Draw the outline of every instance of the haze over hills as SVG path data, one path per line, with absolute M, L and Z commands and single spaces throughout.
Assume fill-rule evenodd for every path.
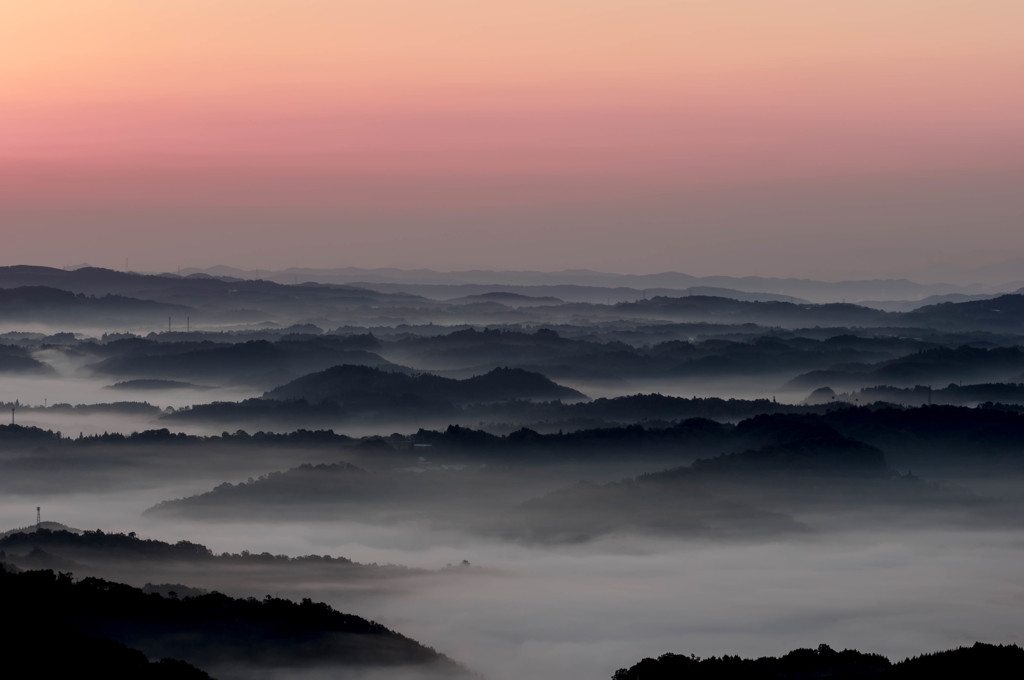
M 898 387 L 913 387 L 917 385 L 929 385 L 944 386 L 952 384 L 993 382 L 991 383 L 1018 382 L 1024 375 L 1024 354 L 1020 347 L 984 348 L 963 346 L 955 348 L 932 348 L 909 355 L 871 365 L 851 365 L 799 375 L 791 381 L 791 385 L 805 387 L 827 385 L 846 389 L 851 388 L 890 385 Z
M 0 406 L 13 420 L 0 426 L 0 518 L 25 527 L 24 510 L 41 507 L 80 526 L 112 528 L 74 536 L 45 531 L 0 540 L 8 564 L 147 589 L 142 594 L 182 600 L 224 592 L 248 606 L 267 594 L 358 613 L 481 669 L 491 678 L 611 676 L 615 669 L 689 639 L 712 654 L 731 648 L 762 653 L 819 637 L 906 655 L 981 639 L 1005 642 L 1017 610 L 998 605 L 1017 589 L 1024 424 L 1022 295 L 891 281 L 835 283 L 673 275 L 625 278 L 597 273 L 466 273 L 347 271 L 365 283 L 248 280 L 244 277 L 0 268 L 0 324 Z M 236 658 L 215 660 L 207 628 L 170 628 L 173 638 L 202 637 L 186 646 L 123 638 L 148 654 L 166 652 L 218 677 L 250 677 L 252 668 Z M 274 634 L 280 649 L 279 677 L 293 676 L 306 642 Z M 365 680 L 408 680 L 406 664 L 376 667 Z M 920 630 L 921 645 L 891 643 L 894 619 L 900 630 Z M 364 670 L 347 651 L 335 659 L 347 674 Z M 377 661 L 400 660 L 406 652 L 389 646 Z M 949 636 L 948 616 L 971 638 Z M 884 302 L 853 305 L 857 293 Z M 978 563 L 998 577 L 976 578 Z M 161 603 L 153 616 L 178 615 Z
M 166 318 L 169 330 L 181 330 L 183 316 L 187 330 L 192 323 L 208 330 L 247 324 L 277 325 L 312 324 L 322 328 L 345 324 L 398 326 L 439 322 L 450 324 L 551 324 L 569 318 L 581 324 L 612 323 L 628 319 L 722 323 L 749 323 L 790 328 L 819 326 L 922 327 L 950 330 L 1017 332 L 1014 295 L 964 301 L 963 315 L 940 304 L 914 307 L 910 312 L 886 312 L 876 308 L 833 301 L 826 304 L 809 304 L 800 300 L 829 298 L 830 294 L 791 296 L 786 293 L 709 286 L 685 287 L 678 290 L 582 288 L 556 290 L 544 287 L 516 290 L 491 287 L 451 290 L 440 300 L 406 292 L 382 292 L 350 285 L 317 283 L 281 284 L 263 280 L 223 279 L 210 276 L 146 275 L 88 268 L 70 271 L 21 266 L 0 268 L 0 288 L 5 290 L 0 306 L 11 321 L 47 323 L 59 317 L 90 328 L 161 328 Z M 896 287 L 910 299 L 921 298 L 919 285 Z M 804 282 L 809 290 L 830 291 L 840 284 Z M 892 282 L 849 282 L 850 286 L 875 286 L 878 293 Z M 896 302 L 881 307 L 910 309 L 910 303 Z
M 985 475 L 1000 470 L 1017 476 L 1024 463 L 1008 454 L 1007 443 L 1024 430 L 1021 414 L 933 408 L 904 412 L 879 409 L 873 412 L 848 407 L 794 415 L 762 415 L 729 427 L 692 419 L 674 426 L 631 427 L 545 435 L 523 429 L 502 437 L 457 427 L 440 432 L 421 431 L 409 439 L 378 440 L 373 453 L 369 447 L 356 447 L 346 455 L 361 462 L 300 466 L 236 485 L 226 482 L 205 493 L 158 504 L 148 511 L 158 516 L 227 519 L 254 515 L 265 519 L 338 514 L 378 524 L 414 517 L 427 524 L 530 542 L 579 543 L 621 531 L 693 537 L 749 537 L 823 530 L 829 515 L 858 516 L 861 528 L 895 520 L 877 512 L 897 510 L 901 522 L 1014 525 L 1016 502 L 982 497 L 953 486 L 935 485 L 896 468 L 934 471 L 939 476 L 968 468 Z M 587 465 L 592 476 L 602 470 L 612 482 L 564 484 L 560 467 L 571 463 Z M 960 438 L 982 444 L 990 454 L 971 457 L 956 450 Z M 629 467 L 655 471 L 617 479 Z
M 374 353 L 345 347 L 343 343 L 283 340 L 273 343 L 261 340 L 233 344 L 197 343 L 180 344 L 160 343 L 146 343 L 92 365 L 91 369 L 100 374 L 112 376 L 141 376 L 148 379 L 173 379 L 240 382 L 262 385 L 273 385 L 307 373 L 340 364 L 352 364 L 379 367 L 399 368 Z

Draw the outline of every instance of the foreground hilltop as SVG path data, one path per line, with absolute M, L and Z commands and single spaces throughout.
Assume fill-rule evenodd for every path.
M 66 532 L 73 535 L 82 533 L 82 531 L 57 522 L 49 521 L 45 521 L 27 526 L 0 532 L 0 543 L 8 538 L 17 534 L 21 534 L 30 535 L 38 532 L 48 534 L 51 532 Z

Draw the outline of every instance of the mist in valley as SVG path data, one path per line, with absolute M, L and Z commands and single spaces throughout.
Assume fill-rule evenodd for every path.
M 702 654 L 778 655 L 790 649 L 826 643 L 836 648 L 871 650 L 896 659 L 984 639 L 1020 645 L 1019 621 L 1024 598 L 1018 567 L 1024 545 L 1019 531 L 917 528 L 891 531 L 842 528 L 800 539 L 727 542 L 656 540 L 618 535 L 584 546 L 535 547 L 423 530 L 420 526 L 373 527 L 330 520 L 296 523 L 216 523 L 118 522 L 118 512 L 92 514 L 98 523 L 169 541 L 192 540 L 218 551 L 297 555 L 330 553 L 364 563 L 408 565 L 411 573 L 349 575 L 258 566 L 220 574 L 218 569 L 169 564 L 159 568 L 136 564 L 98 569 L 107 577 L 141 586 L 148 582 L 182 583 L 238 596 L 309 598 L 370 618 L 443 651 L 489 678 L 540 677 L 607 677 L 629 662 L 670 650 Z M 88 500 L 80 497 L 66 507 L 70 512 Z
M 180 617 L 222 592 L 247 616 L 279 616 L 262 668 L 245 661 L 243 628 L 219 649 L 206 635 L 160 619 L 97 619 L 113 637 L 148 654 L 179 657 L 216 677 L 408 679 L 461 677 L 467 670 L 488 678 L 610 677 L 616 670 L 667 652 L 757 657 L 825 644 L 902 658 L 980 641 L 1018 644 L 1024 589 L 1017 567 L 1024 551 L 1024 414 L 1022 330 L 1003 317 L 1021 295 L 887 311 L 743 295 L 734 300 L 701 293 L 601 304 L 602 289 L 573 293 L 587 302 L 515 297 L 495 286 L 471 300 L 421 296 L 414 292 L 253 283 L 246 292 L 247 325 L 233 309 L 236 282 L 92 272 L 17 270 L 21 286 L 44 274 L 79 295 L 150 295 L 149 301 L 225 312 L 222 325 L 134 334 L 51 323 L 91 299 L 48 294 L 47 325 L 12 322 L 0 349 L 1 400 L 13 420 L 0 425 L 0 530 L 0 551 L 10 568 L 74 574 L 75 586 L 54 576 L 54 588 L 87 588 L 98 578 L 143 590 L 108 591 Z M 100 306 L 143 329 L 151 308 L 119 298 Z M 303 660 L 286 627 L 300 625 L 315 640 L 341 640 Z

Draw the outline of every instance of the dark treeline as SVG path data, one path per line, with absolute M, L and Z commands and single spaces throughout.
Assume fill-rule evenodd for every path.
M 55 349 L 85 358 L 94 374 L 123 379 L 194 381 L 276 387 L 296 378 L 344 364 L 410 372 L 410 366 L 462 378 L 505 366 L 540 373 L 555 380 L 701 379 L 764 376 L 792 379 L 794 388 L 823 386 L 822 378 L 904 386 L 907 380 L 941 384 L 961 380 L 1007 381 L 1020 373 L 1019 336 L 996 337 L 986 333 L 941 335 L 933 332 L 892 328 L 889 334 L 839 327 L 785 331 L 775 328 L 724 327 L 712 335 L 693 336 L 691 327 L 658 324 L 621 329 L 588 326 L 532 330 L 516 328 L 451 329 L 435 326 L 430 334 L 394 329 L 377 337 L 370 333 L 336 334 L 286 333 L 254 340 L 250 335 L 165 333 L 166 337 L 111 337 L 101 341 L 60 339 L 49 345 L 27 337 L 28 346 Z M 922 363 L 921 352 L 944 349 L 949 355 L 932 355 L 932 363 Z M 7 353 L 13 356 L 26 348 L 11 345 Z
M 796 377 L 787 384 L 793 388 L 819 387 L 825 385 L 835 387 L 864 387 L 882 385 L 905 387 L 933 384 L 938 386 L 968 382 L 995 382 L 1012 381 L 1024 373 L 1024 350 L 1020 346 L 1004 347 L 977 347 L 965 345 L 956 347 L 933 347 L 895 358 L 873 363 L 860 362 L 834 366 L 824 370 L 812 371 Z
M 863 388 L 856 392 L 847 394 L 831 395 L 831 399 L 847 403 L 861 402 L 866 403 L 884 402 L 902 405 L 919 406 L 929 404 L 960 405 L 972 406 L 978 404 L 993 403 L 1019 405 L 1024 404 L 1024 383 L 995 383 L 965 384 L 951 383 L 944 387 L 921 385 L 903 388 L 885 385 Z
M 0 344 L 0 373 L 11 374 L 25 374 L 46 375 L 55 373 L 51 367 L 33 358 L 27 349 L 16 345 Z
M 1012 677 L 1024 671 L 1024 650 L 1016 645 L 993 645 L 978 642 L 971 646 L 917 656 L 895 663 L 881 655 L 851 650 L 836 651 L 823 644 L 814 649 L 796 649 L 780 657 L 765 657 L 749 659 L 729 655 L 704 658 L 679 654 L 665 654 L 656 659 L 647 658 L 627 669 L 620 669 L 612 676 L 612 680 L 765 680 L 789 678 L 827 678 L 833 680 L 852 680 L 856 678 L 875 678 L 882 680 L 971 680 L 975 678 Z
M 787 407 L 741 419 L 736 424 L 700 417 L 657 420 L 640 424 L 544 433 L 525 427 L 503 435 L 453 424 L 444 430 L 421 429 L 414 433 L 355 438 L 329 430 L 300 430 L 284 433 L 238 431 L 206 436 L 177 433 L 166 428 L 125 434 L 108 433 L 71 438 L 52 431 L 17 425 L 0 425 L 0 443 L 13 444 L 68 446 L 88 446 L 100 444 L 174 444 L 319 445 L 358 446 L 365 451 L 371 443 L 380 451 L 404 450 L 419 444 L 440 449 L 470 451 L 530 450 L 546 454 L 556 451 L 596 451 L 607 449 L 691 446 L 703 442 L 728 448 L 766 443 L 817 426 L 827 426 L 846 436 L 883 448 L 908 448 L 914 452 L 930 446 L 937 456 L 946 456 L 954 444 L 973 445 L 971 455 L 977 458 L 1011 452 L 1024 437 L 1024 413 L 1019 407 L 990 405 L 972 408 L 940 405 L 905 407 L 881 403 L 863 406 L 836 404 L 811 407 Z M 659 412 L 667 416 L 674 405 L 682 411 L 747 412 L 767 403 L 733 400 L 668 398 L 655 395 L 648 397 L 629 397 L 569 406 L 614 409 L 614 402 L 622 402 L 625 408 L 637 408 L 646 401 L 666 406 Z
M 210 675 L 181 660 L 165 658 L 152 663 L 143 652 L 108 638 L 89 634 L 70 626 L 46 622 L 45 628 L 26 628 L 21 621 L 17 622 L 4 621 L 0 626 L 4 649 L 4 666 L 12 673 L 12 669 L 21 668 L 27 677 L 52 678 L 96 677 L 106 680 L 212 680 Z
M 364 403 L 376 397 L 386 399 L 385 403 L 390 403 L 396 395 L 435 401 L 440 400 L 456 403 L 540 399 L 583 399 L 584 395 L 575 390 L 558 385 L 539 373 L 506 367 L 492 369 L 486 373 L 462 380 L 446 378 L 426 373 L 412 375 L 394 371 L 384 371 L 364 366 L 340 365 L 321 372 L 305 376 L 268 392 L 265 397 L 281 400 L 304 399 L 313 402 L 331 401 Z
M 273 597 L 237 599 L 215 592 L 193 597 L 175 598 L 96 578 L 74 579 L 71 574 L 42 571 L 15 572 L 0 567 L 0 594 L 5 606 L 5 628 L 15 626 L 41 634 L 53 627 L 107 639 L 133 647 L 152 657 L 178 658 L 207 670 L 229 663 L 233 668 L 329 668 L 333 666 L 362 667 L 402 667 L 457 676 L 464 671 L 447 657 L 378 624 L 307 599 L 297 602 Z
M 352 437 L 329 430 L 307 430 L 301 429 L 286 433 L 264 432 L 249 433 L 243 430 L 208 436 L 187 434 L 163 428 L 125 434 L 116 432 L 70 437 L 58 432 L 30 426 L 12 425 L 0 425 L 0 442 L 11 444 L 21 443 L 38 444 L 57 444 L 82 446 L 125 443 L 130 444 L 149 443 L 190 445 L 215 442 L 278 445 L 301 445 L 344 444 L 356 441 Z
M 38 529 L 33 531 L 22 531 L 9 534 L 0 538 L 0 560 L 6 552 L 9 560 L 16 550 L 40 550 L 65 553 L 71 551 L 73 556 L 94 555 L 109 559 L 192 561 L 214 564 L 229 563 L 249 564 L 262 563 L 329 563 L 333 565 L 372 566 L 378 565 L 362 565 L 347 558 L 324 555 L 307 555 L 292 557 L 280 554 L 240 552 L 216 554 L 203 545 L 184 540 L 173 544 L 153 539 L 138 538 L 134 533 L 105 532 L 98 529 L 79 533 L 65 530 Z M 398 565 L 389 565 L 388 569 L 397 569 Z

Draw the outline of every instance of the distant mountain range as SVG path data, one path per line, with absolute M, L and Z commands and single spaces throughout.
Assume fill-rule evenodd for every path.
M 925 286 L 907 281 L 859 281 L 832 283 L 790 279 L 707 277 L 698 286 L 629 288 L 594 285 L 625 280 L 630 283 L 693 282 L 697 279 L 680 274 L 623 277 L 586 272 L 563 272 L 560 276 L 537 273 L 540 280 L 579 280 L 586 284 L 444 284 L 444 289 L 433 288 L 431 300 L 422 285 L 400 283 L 417 272 L 395 274 L 399 282 L 363 284 L 377 288 L 318 282 L 282 283 L 198 274 L 183 277 L 175 274 L 146 275 L 91 268 L 70 271 L 41 267 L 0 267 L 0 320 L 57 324 L 64 322 L 94 329 L 140 327 L 180 331 L 197 323 L 214 328 L 297 324 L 316 333 L 331 326 L 372 328 L 430 324 L 491 326 L 512 324 L 551 325 L 570 319 L 582 325 L 622 321 L 745 324 L 787 328 L 850 327 L 930 328 L 945 331 L 1024 332 L 1024 296 L 1017 294 L 994 295 L 991 290 L 969 292 L 949 286 Z M 472 272 L 477 279 L 527 279 L 530 272 Z M 868 306 L 834 301 L 838 298 L 896 301 Z M 900 312 L 924 297 L 944 301 Z
M 193 322 L 237 323 L 266 321 L 277 318 L 291 320 L 318 315 L 330 310 L 366 308 L 376 306 L 407 307 L 430 302 L 410 295 L 383 293 L 357 287 L 337 285 L 288 286 L 264 280 L 223 280 L 209 276 L 150 275 L 88 267 L 69 271 L 55 268 L 20 265 L 0 268 L 0 314 L 7 318 L 31 320 L 51 308 L 66 314 L 81 309 L 82 313 L 117 312 L 138 314 L 143 311 L 157 317 L 177 316 L 177 326 L 184 326 L 184 316 L 191 316 Z M 38 320 L 52 321 L 49 316 Z
M 916 302 L 939 296 L 988 296 L 1019 291 L 1024 284 L 1017 274 L 1002 284 L 973 284 L 919 283 L 905 279 L 828 281 L 794 278 L 710 276 L 698 277 L 676 272 L 635 275 L 582 270 L 565 270 L 560 272 L 475 270 L 454 272 L 415 269 L 341 267 L 332 269 L 292 268 L 281 270 L 246 270 L 223 266 L 154 275 L 117 271 L 86 266 L 70 270 L 24 265 L 0 267 L 0 288 L 47 286 L 89 295 L 119 295 L 180 304 L 200 293 L 209 296 L 280 292 L 277 286 L 293 287 L 298 284 L 320 284 L 333 293 L 323 293 L 336 298 L 340 288 L 350 297 L 408 293 L 444 299 L 496 292 L 555 297 L 569 301 L 599 302 L 601 293 L 611 303 L 660 295 L 718 295 L 756 301 L 867 302 L 882 304 L 895 301 Z
M 182 273 L 186 275 L 196 273 L 241 279 L 261 279 L 283 283 L 313 282 L 364 285 L 391 284 L 403 286 L 504 286 L 508 287 L 551 286 L 573 286 L 630 289 L 640 297 L 651 289 L 670 289 L 677 293 L 696 287 L 708 287 L 754 293 L 769 293 L 817 302 L 876 300 L 919 300 L 929 296 L 954 293 L 975 294 L 995 294 L 1016 291 L 1024 285 L 1017 274 L 1004 285 L 977 284 L 973 285 L 921 284 L 904 279 L 866 280 L 827 282 L 796 278 L 712 276 L 698 277 L 676 272 L 637 275 L 608 273 L 584 269 L 566 270 L 556 272 L 475 270 L 448 272 L 420 269 L 342 267 L 329 269 L 295 268 L 280 270 L 247 270 L 224 266 L 205 269 L 185 269 Z M 542 293 L 573 299 L 556 293 Z

